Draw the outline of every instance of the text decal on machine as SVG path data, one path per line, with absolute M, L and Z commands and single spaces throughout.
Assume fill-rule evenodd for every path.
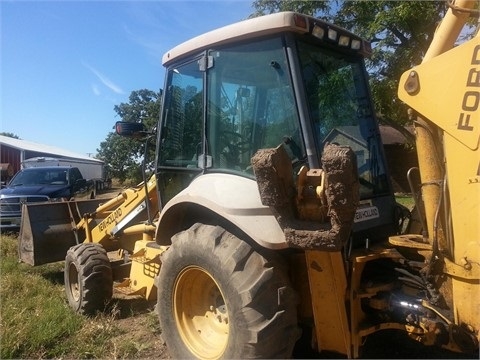
M 99 227 L 100 231 L 104 231 L 107 227 L 109 225 L 113 223 L 122 215 L 122 210 L 120 209 L 115 210 L 115 211 L 108 215 L 108 217 L 99 224 Z
M 480 65 L 480 45 L 477 45 L 474 50 L 471 62 L 472 67 L 469 72 L 466 84 L 467 91 L 464 94 L 462 104 L 462 112 L 460 113 L 457 128 L 460 130 L 473 131 L 475 125 L 470 123 L 471 117 L 474 117 L 479 106 L 480 102 L 480 69 L 474 67 L 476 65 Z
M 366 207 L 357 209 L 355 214 L 354 221 L 356 223 L 380 217 L 379 216 L 379 211 L 377 207 L 375 206 L 369 206 L 371 207 Z

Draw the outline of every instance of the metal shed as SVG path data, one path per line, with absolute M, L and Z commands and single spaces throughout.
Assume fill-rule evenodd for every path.
M 48 145 L 41 144 L 25 140 L 17 139 L 1 135 L 0 136 L 0 150 L 1 180 L 2 182 L 6 181 L 21 168 L 24 161 L 31 158 L 42 157 L 57 158 L 75 160 L 81 160 L 103 165 L 103 161 L 91 157 Z

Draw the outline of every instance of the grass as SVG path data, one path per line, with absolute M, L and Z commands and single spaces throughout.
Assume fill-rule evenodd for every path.
M 415 204 L 414 201 L 413 197 L 411 195 L 407 195 L 397 194 L 395 196 L 396 202 L 406 207 L 410 210 L 412 210 Z
M 108 312 L 89 318 L 76 314 L 68 305 L 64 291 L 63 278 L 63 262 L 34 267 L 18 262 L 16 236 L 1 233 L 0 244 L 0 359 L 39 358 L 72 358 L 76 359 L 107 358 L 134 358 L 138 353 L 138 345 L 133 340 L 123 339 L 120 344 L 115 343 L 114 338 L 126 332 L 119 327 L 115 321 L 119 311 L 114 307 Z

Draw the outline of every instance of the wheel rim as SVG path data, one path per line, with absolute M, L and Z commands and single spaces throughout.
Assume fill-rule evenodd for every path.
M 79 302 L 81 294 L 79 282 L 78 270 L 74 263 L 71 263 L 69 266 L 68 279 L 69 277 L 69 290 L 75 302 Z
M 174 292 L 174 313 L 176 322 L 181 338 L 192 353 L 199 358 L 212 359 L 219 358 L 223 353 L 227 345 L 229 334 L 229 324 L 228 313 L 224 298 L 218 285 L 212 277 L 202 268 L 192 266 L 184 269 L 180 274 L 176 282 Z

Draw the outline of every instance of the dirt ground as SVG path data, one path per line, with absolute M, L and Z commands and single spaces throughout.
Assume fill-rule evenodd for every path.
M 148 302 L 143 299 L 126 300 L 118 299 L 113 299 L 119 312 L 118 317 L 115 321 L 118 328 L 122 330 L 120 335 L 112 339 L 114 344 L 118 347 L 124 343 L 135 344 L 136 350 L 135 358 L 148 359 L 172 359 L 167 348 L 162 339 L 157 316 L 155 310 L 155 302 Z
M 109 189 L 101 190 L 97 191 L 96 196 L 96 198 L 101 199 L 109 199 L 114 197 L 122 192 L 123 188 L 118 186 L 116 186 Z

